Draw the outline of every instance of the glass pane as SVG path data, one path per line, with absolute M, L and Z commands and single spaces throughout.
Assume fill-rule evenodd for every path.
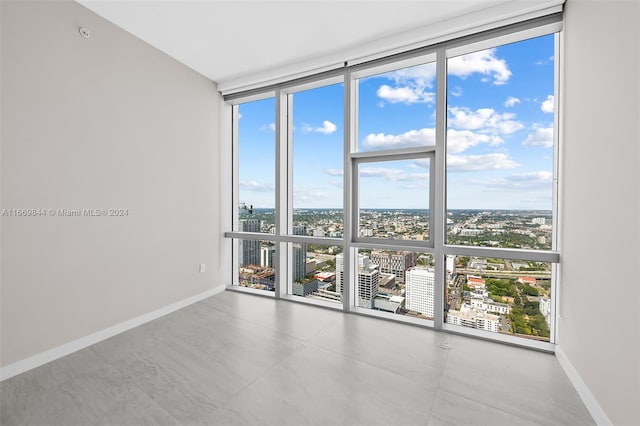
M 436 68 L 435 63 L 428 63 L 356 80 L 358 95 L 358 151 L 374 151 L 435 145 L 435 112 Z
M 552 249 L 552 192 L 554 153 L 554 34 L 448 59 L 447 182 L 447 205 L 448 211 L 447 244 L 491 246 L 509 248 Z
M 434 269 L 433 256 L 429 253 L 409 251 L 357 249 L 357 271 L 358 281 L 356 287 L 356 306 L 392 313 L 405 316 L 428 319 L 433 319 L 434 313 Z M 342 284 L 343 259 L 341 254 L 336 257 L 337 279 L 337 289 L 341 292 Z
M 305 244 L 290 243 L 289 245 L 292 252 L 292 294 L 296 296 L 321 300 L 337 303 L 341 303 L 341 296 L 340 292 L 336 291 L 336 255 L 342 252 L 342 246 L 334 245 L 325 245 L 309 243 Z
M 326 237 L 343 238 L 343 176 L 344 138 L 343 119 L 344 87 L 342 83 L 290 94 L 293 99 L 293 178 L 293 226 L 306 226 L 312 235 Z
M 237 242 L 237 251 L 239 270 L 239 280 L 238 285 L 262 290 L 271 291 L 275 290 L 275 260 L 276 247 L 273 242 L 256 240 L 239 239 Z
M 238 155 L 238 184 L 240 225 L 238 231 L 244 231 L 270 233 L 274 233 L 275 183 L 275 102 L 273 98 L 245 103 L 238 106 L 238 139 L 237 143 Z M 256 228 L 253 220 L 259 221 Z
M 446 261 L 447 269 L 447 287 L 445 307 L 446 323 L 454 325 L 474 328 L 490 332 L 514 335 L 548 342 L 550 335 L 552 290 L 551 281 L 551 264 L 546 262 L 521 261 L 501 259 L 460 256 L 448 256 Z
M 388 239 L 413 240 L 429 240 L 429 171 L 430 163 L 428 159 L 418 159 L 414 160 L 388 161 L 369 163 L 362 163 L 358 165 L 359 201 L 359 226 L 358 233 L 359 237 L 368 237 Z

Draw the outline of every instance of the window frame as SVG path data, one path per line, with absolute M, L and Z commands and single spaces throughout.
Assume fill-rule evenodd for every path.
M 562 32 L 562 14 L 556 14 L 488 31 L 353 65 L 346 62 L 344 68 L 321 73 L 300 79 L 226 96 L 222 116 L 225 123 L 223 157 L 230 159 L 221 172 L 223 184 L 227 184 L 221 197 L 231 204 L 231 214 L 224 215 L 224 254 L 233 270 L 225 271 L 227 288 L 333 308 L 420 325 L 452 333 L 476 336 L 484 339 L 553 352 L 556 339 L 560 252 L 558 246 L 560 208 L 558 190 L 560 144 L 559 121 L 560 39 Z M 454 245 L 446 244 L 446 200 L 447 58 L 470 52 L 520 41 L 553 33 L 556 59 L 554 65 L 554 130 L 552 204 L 553 225 L 551 250 L 535 250 Z M 446 255 L 465 255 L 506 259 L 551 262 L 551 335 L 548 343 L 499 333 L 488 333 L 465 327 L 452 326 L 444 322 L 444 306 Z M 344 134 L 343 217 L 344 231 L 342 239 L 293 235 L 291 160 L 291 120 L 289 95 L 330 84 L 340 80 L 344 82 Z M 435 145 L 426 147 L 364 152 L 358 152 L 357 111 L 358 96 L 356 79 L 378 74 L 385 71 L 431 62 L 424 58 L 434 58 L 436 66 Z M 412 159 L 429 157 L 429 241 L 390 240 L 378 238 L 358 237 L 359 212 L 358 199 L 358 164 L 397 159 Z M 275 235 L 238 232 L 238 206 L 237 105 L 271 96 L 276 98 L 276 215 Z M 361 249 L 406 250 L 433 254 L 435 276 L 433 321 L 400 316 L 358 307 L 355 302 L 357 250 Z M 342 245 L 344 256 L 344 290 L 341 307 L 312 299 L 305 300 L 292 295 L 290 243 Z M 276 293 L 237 287 L 238 265 L 233 261 L 238 239 L 254 239 L 272 241 L 276 244 Z

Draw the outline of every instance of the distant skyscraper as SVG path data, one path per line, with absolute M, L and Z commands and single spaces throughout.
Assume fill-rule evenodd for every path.
M 292 268 L 293 280 L 294 282 L 298 281 L 302 279 L 306 276 L 306 244 L 293 243 L 292 246 L 293 246 L 292 261 L 293 263 Z M 293 235 L 306 235 L 306 226 L 293 226 Z
M 546 223 L 546 219 L 543 217 L 537 217 L 532 219 L 532 224 L 545 225 Z
M 415 311 L 432 318 L 434 317 L 434 279 L 435 275 L 433 269 L 421 267 L 414 267 L 406 270 L 405 305 L 407 310 Z
M 260 252 L 260 240 L 241 240 L 239 244 L 239 262 L 241 266 L 248 265 L 261 265 Z M 257 219 L 245 219 L 240 221 L 240 231 L 245 232 L 260 232 L 260 221 Z
M 378 294 L 379 284 L 379 273 L 378 266 L 370 261 L 369 256 L 358 254 L 358 290 L 357 294 L 358 306 L 369 308 L 373 308 L 373 301 Z M 336 291 L 343 295 L 344 269 L 344 258 L 342 252 L 336 256 Z
M 417 252 L 407 251 L 390 252 L 388 251 L 373 250 L 370 255 L 371 261 L 374 263 L 379 265 L 380 272 L 394 274 L 398 282 L 403 283 L 405 282 L 405 271 L 411 267 L 416 266 L 417 256 Z

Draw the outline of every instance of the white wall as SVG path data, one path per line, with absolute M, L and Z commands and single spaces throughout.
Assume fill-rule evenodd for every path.
M 562 195 L 561 218 L 562 222 L 561 255 L 559 346 L 606 414 L 610 421 L 617 425 L 640 425 L 640 298 L 638 281 L 640 220 L 639 198 L 640 190 L 639 124 L 640 120 L 640 3 L 635 1 L 608 1 L 568 0 L 565 13 L 564 86 L 561 90 L 563 133 L 561 181 Z
M 0 365 L 4 366 L 222 285 L 219 269 L 219 195 L 218 159 L 220 98 L 213 83 L 74 2 L 65 1 L 23 2 L 1 1 L 1 142 L 1 204 L 2 209 L 35 208 L 49 209 L 128 208 L 127 217 L 1 217 L 1 342 Z M 85 39 L 77 33 L 80 25 L 91 29 L 91 38 Z M 206 273 L 198 273 L 200 263 L 206 264 Z

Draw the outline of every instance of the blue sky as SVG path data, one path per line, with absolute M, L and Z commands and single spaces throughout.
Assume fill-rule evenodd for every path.
M 447 206 L 454 209 L 551 209 L 552 195 L 553 143 L 554 37 L 550 35 L 448 59 Z M 359 80 L 358 119 L 358 151 L 366 151 L 435 144 L 435 64 L 424 64 Z M 337 84 L 293 94 L 293 166 L 294 208 L 342 207 L 343 131 L 343 84 Z M 274 207 L 275 135 L 274 130 L 275 100 L 268 99 L 239 105 L 240 200 L 256 207 Z M 428 197 L 428 168 L 425 160 L 395 162 L 367 163 L 360 166 L 362 208 L 425 208 Z

